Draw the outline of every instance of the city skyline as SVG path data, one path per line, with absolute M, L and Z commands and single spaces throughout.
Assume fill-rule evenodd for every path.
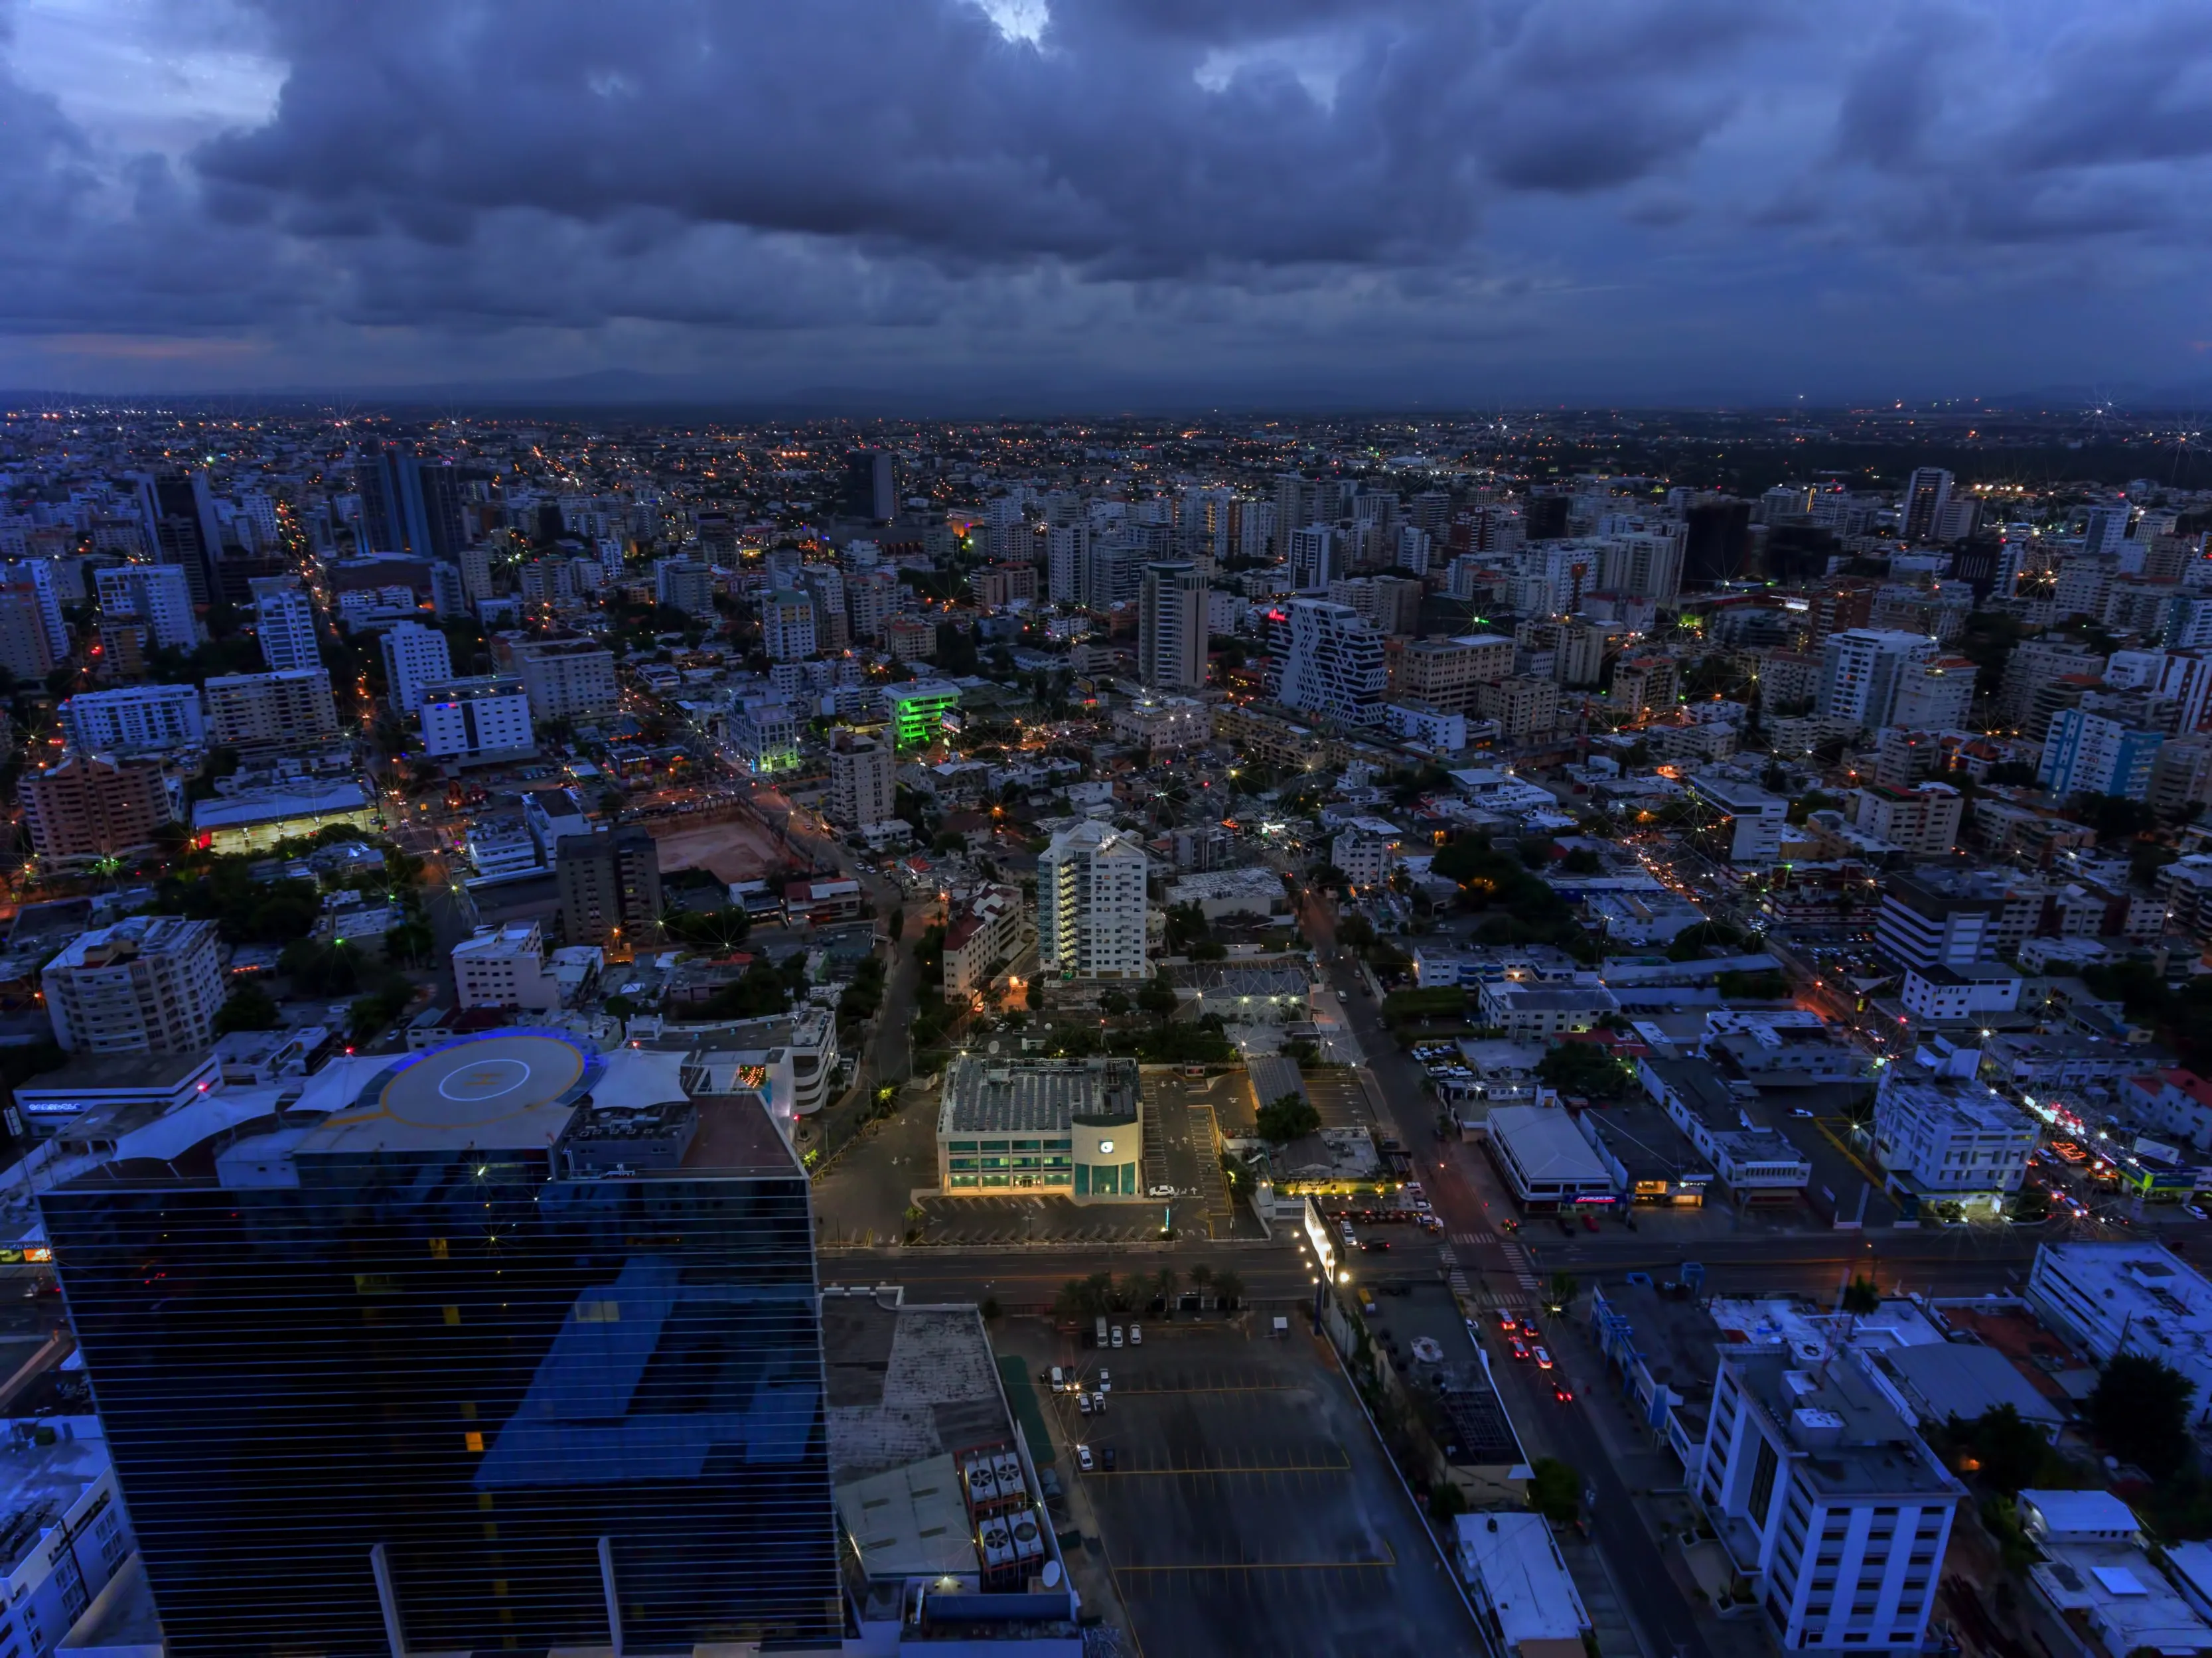
M 1079 411 L 1115 407 L 1473 408 L 1552 400 L 1650 404 L 2056 396 L 2190 407 L 2207 385 L 2194 219 L 2212 140 L 2191 88 L 2212 29 L 2172 5 L 1771 9 L 1725 3 L 1164 9 L 1022 1 L 626 14 L 619 27 L 584 10 L 174 9 L 117 0 L 20 0 L 0 9 L 0 219 L 15 233 L 0 262 L 0 386 L 110 394 L 267 392 L 749 403 L 833 410 Z

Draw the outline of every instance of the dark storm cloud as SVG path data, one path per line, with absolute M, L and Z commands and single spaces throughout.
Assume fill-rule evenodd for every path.
M 1994 295 L 1971 319 L 1998 350 L 2018 351 L 2023 320 L 2064 314 L 2061 275 L 1983 255 L 2071 240 L 2107 290 L 2137 282 L 2136 326 L 2203 337 L 2191 304 L 2212 179 L 2212 16 L 2199 4 L 2035 0 L 817 0 L 777 4 L 675 0 L 259 0 L 258 47 L 283 65 L 275 108 L 179 155 L 128 155 L 67 117 L 68 102 L 0 71 L 0 334 L 255 330 L 310 378 L 331 351 L 412 373 L 459 342 L 480 353 L 509 331 L 552 372 L 606 361 L 629 326 L 677 358 L 739 337 L 918 361 L 1089 349 L 1175 363 L 1294 351 L 1309 362 L 1417 361 L 1440 346 L 1601 353 L 1747 327 L 1803 331 L 1821 306 L 1963 306 L 1962 270 Z

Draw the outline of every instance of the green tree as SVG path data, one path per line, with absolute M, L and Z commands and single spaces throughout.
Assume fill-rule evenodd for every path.
M 1355 913 L 1342 917 L 1337 927 L 1337 937 L 1340 943 L 1355 950 L 1364 950 L 1376 943 L 1376 935 L 1372 923 L 1364 914 Z
M 1951 1425 L 1954 1435 L 1971 1445 L 1984 1483 L 2009 1497 L 2034 1482 L 2050 1448 L 2039 1427 L 2021 1417 L 2016 1406 L 2008 1402 L 1990 1408 L 1969 1424 L 1954 1418 Z
M 1557 1525 L 1571 1525 L 1578 1515 L 1581 1496 L 1581 1479 L 1577 1470 L 1556 1458 L 1540 1458 L 1533 1463 L 1528 1496 L 1530 1508 Z
M 1240 1303 L 1245 1289 L 1241 1277 L 1232 1270 L 1223 1270 L 1212 1274 L 1212 1289 L 1219 1305 L 1225 1309 L 1234 1309 Z
M 1127 1015 L 1131 1008 L 1130 999 L 1127 994 L 1118 990 L 1107 990 L 1099 996 L 1099 1005 L 1102 1011 L 1110 1017 L 1119 1018 Z
M 1667 952 L 1668 959 L 1678 962 L 1697 961 L 1705 958 L 1710 945 L 1731 950 L 1743 943 L 1744 934 L 1738 929 L 1724 922 L 1705 921 L 1686 928 L 1670 942 Z
M 362 956 L 356 945 L 300 938 L 284 948 L 279 957 L 279 970 L 291 976 L 295 987 L 309 995 L 333 997 L 354 993 L 361 983 Z
M 895 946 L 902 936 L 904 919 L 902 907 L 894 904 L 889 911 L 886 919 L 886 935 Z
M 1260 1137 L 1272 1144 L 1281 1145 L 1317 1133 L 1322 1125 L 1318 1110 L 1303 1093 L 1293 1091 L 1285 1093 L 1258 1110 L 1256 1127 Z
M 277 1005 L 260 986 L 249 981 L 234 988 L 213 1018 L 213 1030 L 218 1035 L 234 1031 L 266 1031 L 281 1028 L 283 1022 Z
M 1620 1099 L 1626 1093 L 1632 1077 L 1626 1067 L 1595 1042 L 1561 1042 L 1547 1051 L 1536 1069 L 1538 1078 L 1565 1095 L 1610 1101 Z
M 1164 973 L 1158 973 L 1139 990 L 1135 999 L 1137 1006 L 1164 1025 L 1173 1014 L 1178 1003 L 1174 987 Z
M 1856 1316 L 1869 1315 L 1878 1311 L 1883 1298 L 1875 1280 L 1863 1276 L 1854 1276 L 1844 1291 L 1842 1298 L 1842 1311 Z
M 2186 1460 L 2189 1446 L 2188 1422 L 2194 1392 L 2182 1373 L 2154 1357 L 2123 1352 L 2110 1360 L 2087 1403 L 2093 1431 L 2112 1454 L 2142 1469 L 2154 1479 L 2176 1473 Z

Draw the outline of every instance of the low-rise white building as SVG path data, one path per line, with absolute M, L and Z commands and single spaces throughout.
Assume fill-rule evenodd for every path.
M 1479 990 L 1482 1023 L 1502 1031 L 1510 1038 L 1519 1039 L 1589 1031 L 1620 1006 L 1612 993 L 1600 985 L 1540 985 L 1523 982 L 1485 981 Z
M 1486 1626 L 1495 1649 L 1517 1658 L 1554 1658 L 1583 1651 L 1591 1622 L 1547 1520 L 1533 1511 L 1462 1514 L 1455 1521 L 1455 1561 L 1480 1621 Z
M 1209 921 L 1231 916 L 1261 920 L 1289 910 L 1289 900 L 1280 876 L 1271 869 L 1257 866 L 1196 872 L 1176 880 L 1167 889 L 1166 902 L 1170 908 L 1194 903 Z
M 2196 1391 L 2191 1419 L 2202 1425 L 2212 1404 L 2212 1284 L 2195 1267 L 2158 1244 L 2130 1242 L 2047 1243 L 2039 1246 L 2027 1283 L 2027 1298 L 2039 1315 L 2104 1363 L 2122 1351 L 2143 1354 L 2160 1360 L 2186 1376 Z
M 2212 1628 L 2185 1594 L 2171 1585 L 2148 1555 L 2134 1514 L 2118 1497 L 2102 1491 L 2022 1490 L 2017 1506 L 2022 1527 L 2044 1558 L 2029 1569 L 2030 1581 L 2063 1623 L 2086 1622 L 2109 1658 L 2124 1658 L 2138 1651 L 2179 1655 L 2212 1651 Z
M 483 927 L 453 949 L 452 957 L 459 1008 L 489 1007 L 547 1012 L 558 1009 L 561 1000 L 558 977 L 550 969 L 541 927 L 532 922 Z
M 491 675 L 441 681 L 424 686 L 419 715 L 427 754 L 432 758 L 467 765 L 531 757 L 536 751 L 528 694 L 519 677 Z
M 1522 1204 L 1545 1207 L 1571 1206 L 1585 1199 L 1609 1199 L 1615 1194 L 1613 1174 L 1565 1110 L 1554 1107 L 1511 1105 L 1492 1108 L 1485 1123 L 1492 1157 Z
M 1354 886 L 1380 885 L 1387 878 L 1397 848 L 1397 841 L 1355 829 L 1347 829 L 1334 836 L 1329 861 Z
M 1939 964 L 1906 969 L 1899 999 L 1902 1005 L 1917 1018 L 1929 1023 L 1967 1023 L 1981 1017 L 2012 1012 L 2018 1009 L 2022 985 L 2021 972 L 2005 963 L 1978 962 L 1957 967 Z
M 2008 1195 L 2019 1190 L 2039 1138 L 2039 1126 L 2029 1114 L 1977 1079 L 1979 1050 L 1944 1047 L 1920 1049 L 1912 1062 L 1887 1066 L 1878 1087 L 1874 1119 L 1874 1151 L 1893 1188 L 1923 1204 L 1956 1203 L 1966 1207 L 2000 1210 Z
M 1864 1355 L 1848 1349 L 1821 1363 L 1808 1363 L 1790 1351 L 1723 1349 L 1695 1491 L 1718 1537 L 1784 1650 L 1866 1648 L 1916 1652 L 1926 1633 L 1941 1566 L 1963 1488 L 1928 1448 L 1869 1370 Z
M 1717 822 L 1700 833 L 1732 863 L 1765 864 L 1778 859 L 1790 801 L 1756 786 L 1720 775 L 1692 774 L 1687 780 L 1691 792 L 1717 815 Z

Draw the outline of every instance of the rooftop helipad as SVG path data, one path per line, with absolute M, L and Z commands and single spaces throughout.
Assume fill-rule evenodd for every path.
M 301 1152 L 338 1154 L 468 1147 L 482 1150 L 543 1150 L 558 1137 L 602 1066 L 599 1060 L 574 1041 L 556 1033 L 501 1031 L 456 1042 L 406 1060 L 378 1073 L 352 1107 L 332 1114 L 301 1145 Z

